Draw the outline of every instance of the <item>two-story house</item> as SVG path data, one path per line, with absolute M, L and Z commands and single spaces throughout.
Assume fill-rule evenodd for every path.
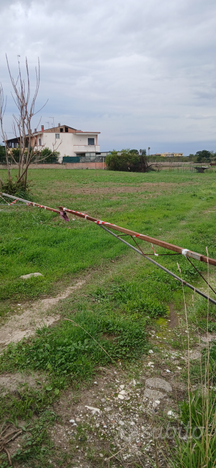
M 45 147 L 50 149 L 53 151 L 59 151 L 59 162 L 62 162 L 64 157 L 90 156 L 94 157 L 98 154 L 100 154 L 100 147 L 98 144 L 98 136 L 101 132 L 89 132 L 76 129 L 59 123 L 57 127 L 55 127 L 48 129 L 44 129 L 44 125 L 41 125 L 41 130 L 33 133 L 32 138 L 32 147 L 38 150 L 45 148 Z
M 57 127 L 46 129 L 41 124 L 41 130 L 32 132 L 30 137 L 31 139 L 31 147 L 39 151 L 44 148 L 48 148 L 53 151 L 57 151 L 59 154 L 59 163 L 70 159 L 85 156 L 92 157 L 93 158 L 100 153 L 100 147 L 98 144 L 98 136 L 101 132 L 89 132 L 76 129 L 59 123 Z M 7 141 L 8 147 L 13 148 L 19 146 L 19 138 L 14 138 Z

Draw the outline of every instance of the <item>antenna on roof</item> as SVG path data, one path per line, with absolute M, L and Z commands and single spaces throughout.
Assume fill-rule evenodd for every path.
M 50 116 L 48 117 L 52 119 L 52 126 L 55 127 L 54 117 L 52 116 Z

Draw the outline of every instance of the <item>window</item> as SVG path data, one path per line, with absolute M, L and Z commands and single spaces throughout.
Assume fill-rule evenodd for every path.
M 65 132 L 68 132 L 68 127 L 65 127 Z
M 55 136 L 56 139 L 60 139 L 60 134 L 58 133 L 56 133 Z
M 63 132 L 63 128 L 60 128 L 60 132 Z
M 94 138 L 88 138 L 88 145 L 94 145 Z
M 41 138 L 39 138 L 38 143 L 39 146 L 41 146 Z

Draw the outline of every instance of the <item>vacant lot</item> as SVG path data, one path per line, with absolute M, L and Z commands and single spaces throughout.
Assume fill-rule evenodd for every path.
M 184 351 L 187 341 L 178 330 L 167 331 L 167 319 L 177 326 L 176 311 L 184 319 L 181 314 L 184 307 L 181 284 L 137 255 L 93 223 L 69 215 L 71 221 L 66 223 L 56 214 L 35 208 L 18 205 L 6 206 L 2 202 L 0 209 L 0 271 L 1 325 L 0 336 L 1 346 L 5 349 L 1 359 L 3 395 L 1 401 L 2 421 L 10 420 L 28 434 L 23 442 L 13 448 L 15 466 L 50 466 L 75 467 L 81 463 L 74 454 L 80 445 L 83 466 L 145 466 L 133 460 L 116 462 L 115 458 L 104 465 L 100 458 L 111 456 L 120 446 L 118 441 L 112 446 L 109 434 L 100 448 L 100 454 L 92 456 L 88 451 L 88 439 L 95 448 L 98 442 L 91 432 L 93 421 L 86 420 L 86 427 L 78 412 L 79 430 L 66 444 L 59 425 L 67 418 L 67 401 L 83 400 L 81 407 L 94 407 L 94 397 L 88 399 L 87 393 L 77 396 L 85 382 L 91 382 L 92 376 L 100 376 L 104 389 L 103 372 L 118 373 L 112 388 L 123 379 L 123 387 L 105 392 L 107 401 L 117 398 L 121 390 L 123 401 L 129 377 L 138 396 L 141 383 L 136 389 L 136 382 L 143 363 L 142 356 L 149 352 L 150 347 L 156 346 L 155 351 L 163 353 L 163 359 L 157 364 L 162 376 L 166 375 L 167 357 L 171 349 Z M 30 171 L 32 187 L 31 200 L 57 209 L 60 205 L 87 213 L 92 216 L 181 246 L 205 254 L 207 246 L 210 257 L 216 257 L 216 192 L 215 173 L 197 174 L 189 172 L 168 172 L 143 174 L 102 171 L 50 170 L 45 169 Z M 183 278 L 206 290 L 198 274 L 183 256 L 170 255 L 158 257 L 159 262 L 178 274 L 178 261 Z M 205 316 L 206 302 L 197 298 L 193 298 L 191 292 L 185 291 L 188 304 L 192 303 L 191 321 L 196 317 L 198 329 Z M 19 276 L 39 271 L 43 276 L 23 280 Z M 210 308 L 211 331 L 215 331 L 214 317 L 215 309 Z M 149 344 L 154 328 L 157 333 L 158 344 Z M 141 242 L 144 253 L 152 253 L 151 245 Z M 206 277 L 207 269 L 205 264 L 195 264 Z M 150 362 L 147 373 L 151 376 L 155 365 Z M 210 269 L 211 281 L 215 283 L 214 269 Z M 169 336 L 170 341 L 167 349 L 162 343 Z M 155 248 L 158 254 L 169 253 L 160 248 Z M 130 372 L 122 377 L 122 370 Z M 15 343 L 6 348 L 10 341 Z M 6 174 L 1 171 L 0 178 Z M 35 335 L 35 329 L 41 327 Z
M 208 174 L 180 173 L 169 172 L 142 174 L 117 173 L 105 171 L 47 170 L 31 170 L 30 177 L 32 184 L 32 200 L 54 207 L 62 206 L 85 212 L 99 218 L 175 243 L 186 248 L 205 253 L 206 245 L 209 250 L 209 255 L 213 255 L 215 248 L 215 228 L 216 210 L 215 173 Z M 128 249 L 93 224 L 70 216 L 70 223 L 65 223 L 56 215 L 39 209 L 22 207 L 16 205 L 8 208 L 2 205 L 0 219 L 1 277 L 0 297 L 4 304 L 1 314 L 7 309 L 6 305 L 14 301 L 20 302 L 30 298 L 57 291 L 62 287 L 62 281 L 65 285 L 73 283 L 77 274 L 91 268 L 107 266 L 110 261 L 128 254 Z M 20 280 L 20 276 L 32 272 L 40 272 L 44 276 L 27 282 Z M 149 251 L 149 245 L 144 247 Z

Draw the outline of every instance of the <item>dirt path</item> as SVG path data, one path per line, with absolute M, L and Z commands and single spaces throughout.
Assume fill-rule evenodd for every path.
M 187 356 L 185 351 L 172 348 L 173 331 L 166 326 L 166 339 L 163 330 L 159 327 L 150 331 L 150 340 L 153 348 L 139 361 L 132 364 L 123 369 L 120 361 L 116 367 L 98 367 L 94 381 L 88 384 L 83 384 L 79 391 L 69 387 L 53 405 L 53 410 L 58 417 L 57 421 L 49 430 L 49 435 L 56 448 L 50 458 L 50 466 L 57 468 L 62 455 L 65 461 L 64 467 L 85 468 L 122 468 L 149 468 L 155 466 L 157 457 L 159 468 L 167 467 L 164 457 L 164 439 L 168 441 L 175 437 L 176 431 L 179 413 L 178 402 L 186 397 L 187 386 L 183 376 L 184 369 L 187 363 Z M 10 453 L 14 454 L 20 446 L 24 443 L 27 436 L 23 434 L 9 446 Z M 21 467 L 18 462 L 14 467 Z
M 23 339 L 24 337 L 28 337 L 34 334 L 37 328 L 43 327 L 44 325 L 48 326 L 52 324 L 60 319 L 60 315 L 56 314 L 48 315 L 48 310 L 57 305 L 59 301 L 66 298 L 76 290 L 85 284 L 86 280 L 82 280 L 77 282 L 74 286 L 67 288 L 64 292 L 53 298 L 48 298 L 40 300 L 36 302 L 32 303 L 31 308 L 26 309 L 22 309 L 20 314 L 13 315 L 0 329 L 0 348 L 4 348 L 10 343 L 16 343 Z
M 180 329 L 177 325 L 179 318 L 173 310 L 175 324 L 164 320 L 162 325 L 154 324 L 149 331 L 149 338 L 152 348 L 143 358 L 124 369 L 120 361 L 116 367 L 97 367 L 95 380 L 82 386 L 79 391 L 70 386 L 54 404 L 52 409 L 58 417 L 56 422 L 48 431 L 55 448 L 49 459 L 50 466 L 58 468 L 61 457 L 65 460 L 64 467 L 85 468 L 118 468 L 153 467 L 157 463 L 160 468 L 164 468 L 168 465 L 164 459 L 164 446 L 173 439 L 181 428 L 178 421 L 179 415 L 179 402 L 187 396 L 187 386 L 184 373 L 188 360 L 188 355 L 185 349 L 176 349 L 173 345 L 176 327 L 182 341 L 187 341 L 187 335 L 184 328 Z M 5 374 L 0 381 L 0 386 L 8 392 L 15 391 L 25 381 L 29 386 L 36 385 L 39 378 L 41 385 L 44 381 L 44 376 L 35 374 L 30 376 L 15 374 Z M 40 314 L 41 308 L 45 311 L 83 285 L 86 281 L 81 281 L 55 298 L 40 302 L 40 310 L 37 302 L 34 309 L 38 315 L 38 324 L 42 318 Z M 24 432 L 8 446 L 11 456 L 24 444 L 30 434 Z M 200 359 L 200 351 L 196 346 L 191 349 L 190 358 L 194 360 Z M 26 332 L 34 333 L 35 327 L 30 325 L 31 317 Z M 29 311 L 25 311 L 18 319 L 23 320 L 26 312 L 29 317 Z M 17 461 L 13 468 L 21 467 Z M 53 315 L 50 319 L 57 320 L 57 316 Z M 202 341 L 206 342 L 206 337 L 202 337 Z M 213 335 L 207 339 L 214 339 Z

